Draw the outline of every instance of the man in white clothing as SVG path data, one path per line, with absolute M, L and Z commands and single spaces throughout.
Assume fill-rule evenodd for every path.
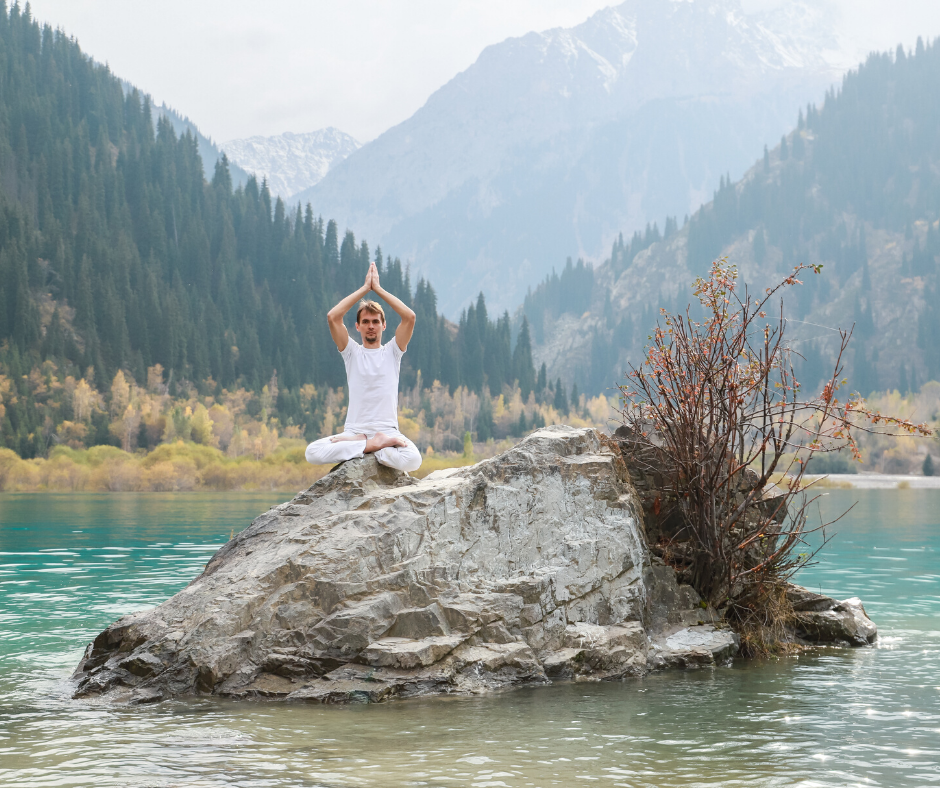
M 372 263 L 363 286 L 339 302 L 327 315 L 332 337 L 343 358 L 347 374 L 349 404 L 343 433 L 320 439 L 308 445 L 305 455 L 308 462 L 315 464 L 338 463 L 372 453 L 381 464 L 407 472 L 417 470 L 421 463 L 421 455 L 415 444 L 402 435 L 398 428 L 397 408 L 400 362 L 414 331 L 415 313 L 399 299 L 381 288 L 377 267 Z M 386 324 L 383 306 L 373 301 L 361 300 L 357 310 L 356 328 L 362 339 L 362 346 L 351 339 L 343 321 L 345 313 L 371 290 L 390 304 L 401 319 L 393 340 L 382 346 L 381 339 Z

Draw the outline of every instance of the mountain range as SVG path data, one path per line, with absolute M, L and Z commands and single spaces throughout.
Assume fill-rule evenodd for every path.
M 443 311 L 453 316 L 483 289 L 500 309 L 519 304 L 528 288 L 567 254 L 599 259 L 618 233 L 642 229 L 648 222 L 695 211 L 726 174 L 739 178 L 764 147 L 791 127 L 798 107 L 821 98 L 826 88 L 844 72 L 845 62 L 835 14 L 827 4 L 792 0 L 768 12 L 746 14 L 738 0 L 631 0 L 597 13 L 578 27 L 527 34 L 486 48 L 473 65 L 435 92 L 418 112 L 349 156 L 296 198 L 412 261 L 414 270 L 436 282 Z
M 403 384 L 420 392 L 419 380 L 480 396 L 479 437 L 490 400 L 555 402 L 562 413 L 572 386 L 591 394 L 612 388 L 629 362 L 637 360 L 660 306 L 681 311 L 690 299 L 689 284 L 719 256 L 727 256 L 752 286 L 761 287 L 805 261 L 825 268 L 787 298 L 787 314 L 801 380 L 811 387 L 831 363 L 835 328 L 855 325 L 852 353 L 844 359 L 853 386 L 864 392 L 895 386 L 903 391 L 940 375 L 940 104 L 940 42 L 872 56 L 819 102 L 807 105 L 776 145 L 755 156 L 741 178 L 720 175 L 712 200 L 683 219 L 612 237 L 608 260 L 599 266 L 571 261 L 527 291 L 515 316 L 491 306 L 513 298 L 505 276 L 465 308 L 455 325 L 440 314 L 435 288 L 398 258 L 315 213 L 322 205 L 289 207 L 251 174 L 240 186 L 220 151 L 186 120 L 125 85 L 83 53 L 72 38 L 36 23 L 16 5 L 0 15 L 0 53 L 7 64 L 0 99 L 0 442 L 29 457 L 47 452 L 58 426 L 80 413 L 90 441 L 107 442 L 112 423 L 101 407 L 93 419 L 70 387 L 81 379 L 102 389 L 121 372 L 143 382 L 159 367 L 173 388 L 209 395 L 244 387 L 259 395 L 278 378 L 277 412 L 313 436 L 326 418 L 328 387 L 342 384 L 343 371 L 325 328 L 324 314 L 341 295 L 359 285 L 371 259 L 380 266 L 385 284 L 412 303 L 422 324 L 402 365 Z M 328 171 L 324 184 L 338 173 L 360 172 L 360 194 L 381 193 L 382 161 L 373 172 L 351 168 L 359 156 L 378 156 L 371 143 Z M 779 43 L 767 80 L 778 79 L 783 62 L 811 68 Z M 572 115 L 532 142 L 549 146 L 577 124 Z M 715 56 L 713 66 L 748 82 L 738 59 L 730 66 Z M 705 22 L 672 3 L 677 20 Z M 666 102 L 641 99 L 639 117 Z M 559 229 L 547 217 L 538 227 L 547 238 Z M 440 171 L 442 186 L 466 161 Z M 717 28 L 750 25 L 725 15 Z M 418 163 L 422 146 L 401 139 Z M 545 172 L 530 161 L 529 185 Z M 720 11 L 730 0 L 695 5 Z M 529 95 L 533 118 L 545 108 Z M 457 266 L 454 277 L 479 285 Z M 648 57 L 638 46 L 628 63 Z M 562 260 L 563 245 L 544 258 Z M 621 90 L 615 77 L 603 90 Z M 506 139 L 522 131 L 505 126 Z M 444 248 L 453 258 L 464 247 Z M 422 127 L 428 147 L 436 140 Z
M 331 127 L 307 133 L 285 133 L 271 137 L 257 136 L 225 142 L 220 146 L 231 160 L 247 171 L 266 181 L 272 193 L 291 203 L 295 194 L 318 183 L 327 173 L 330 168 L 361 147 L 360 143 L 350 135 Z

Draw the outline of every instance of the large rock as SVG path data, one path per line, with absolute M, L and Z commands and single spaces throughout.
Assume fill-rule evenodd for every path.
M 471 692 L 523 683 L 545 683 L 550 677 L 613 678 L 647 671 L 652 628 L 696 626 L 704 613 L 692 589 L 679 589 L 669 568 L 651 564 L 637 499 L 620 455 L 593 430 L 555 427 L 538 431 L 507 453 L 465 469 L 437 472 L 420 482 L 366 458 L 343 464 L 296 498 L 265 513 L 212 557 L 202 575 L 160 607 L 121 618 L 95 639 L 75 674 L 78 696 L 100 695 L 141 702 L 194 693 L 333 701 L 440 692 Z
M 437 472 L 420 481 L 377 464 L 373 457 L 346 462 L 292 500 L 265 513 L 214 555 L 199 578 L 157 608 L 123 617 L 94 639 L 74 675 L 76 697 L 96 696 L 139 703 L 198 693 L 320 702 L 368 701 L 432 693 L 468 693 L 564 678 L 580 680 L 614 679 L 659 667 L 712 665 L 730 658 L 738 642 L 689 587 L 677 585 L 674 571 L 648 552 L 639 502 L 618 449 L 593 430 L 554 426 L 534 433 L 509 452 L 467 468 Z

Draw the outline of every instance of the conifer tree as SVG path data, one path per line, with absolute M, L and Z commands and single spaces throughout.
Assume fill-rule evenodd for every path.
M 559 377 L 555 382 L 553 407 L 560 414 L 567 414 L 569 411 L 568 399 Z
M 485 388 L 480 398 L 480 407 L 477 430 L 478 440 L 483 441 L 487 441 L 493 437 L 493 418 L 492 407 L 490 401 L 490 395 L 488 390 Z
M 528 319 L 524 316 L 513 354 L 512 375 L 519 384 L 523 400 L 527 400 L 531 391 L 535 388 L 536 384 L 532 355 L 531 342 Z

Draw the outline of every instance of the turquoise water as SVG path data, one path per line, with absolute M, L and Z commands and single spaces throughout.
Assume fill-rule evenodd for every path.
M 940 490 L 834 490 L 821 501 L 824 516 L 858 501 L 817 564 L 802 574 L 804 584 L 839 597 L 860 596 L 882 632 L 877 649 L 832 649 L 794 658 L 684 673 L 668 673 L 612 684 L 569 684 L 477 698 L 422 699 L 377 706 L 340 708 L 197 699 L 137 708 L 116 708 L 68 699 L 64 683 L 90 639 L 119 615 L 158 603 L 188 583 L 220 545 L 281 495 L 0 495 L 0 786 L 186 786 L 199 787 L 504 786 L 916 786 L 940 784 Z

